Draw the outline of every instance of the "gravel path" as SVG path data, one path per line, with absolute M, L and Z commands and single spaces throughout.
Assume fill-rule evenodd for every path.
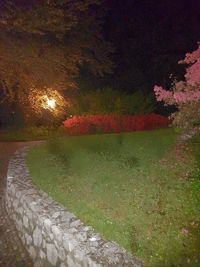
M 26 251 L 17 233 L 13 223 L 9 218 L 5 208 L 4 202 L 4 198 L 6 183 L 7 166 L 10 158 L 17 149 L 21 148 L 26 145 L 33 144 L 33 142 L 0 142 L 0 267 L 33 267 L 33 264 Z

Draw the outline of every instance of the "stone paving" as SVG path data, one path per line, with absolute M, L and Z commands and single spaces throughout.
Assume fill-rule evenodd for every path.
M 18 235 L 13 223 L 9 218 L 5 208 L 4 197 L 6 183 L 6 179 L 7 167 L 9 159 L 12 155 L 16 149 L 23 147 L 26 143 L 0 143 L 0 267 L 33 267 L 32 261 L 29 257 Z

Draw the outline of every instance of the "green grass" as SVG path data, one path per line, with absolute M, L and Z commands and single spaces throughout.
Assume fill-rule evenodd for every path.
M 153 131 L 128 133 L 123 135 L 121 144 L 121 137 L 115 134 L 71 137 L 56 140 L 34 148 L 29 152 L 27 162 L 35 185 L 45 191 L 75 214 L 85 223 L 92 226 L 107 239 L 116 241 L 122 246 L 143 260 L 147 266 L 157 267 L 174 266 L 190 266 L 195 267 L 199 266 L 199 241 L 198 236 L 200 216 L 197 199 L 198 191 L 194 185 L 197 178 L 193 176 L 195 165 L 194 158 L 189 150 L 184 153 L 174 148 L 176 135 L 171 128 Z

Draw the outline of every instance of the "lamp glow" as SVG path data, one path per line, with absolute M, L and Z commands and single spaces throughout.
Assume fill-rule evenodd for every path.
M 56 105 L 56 103 L 55 99 L 47 99 L 47 104 L 50 108 L 54 109 Z

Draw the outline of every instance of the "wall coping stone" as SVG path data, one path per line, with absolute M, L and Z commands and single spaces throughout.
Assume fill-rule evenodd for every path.
M 50 266 L 69 267 L 138 267 L 144 267 L 143 263 L 138 259 L 130 254 L 124 249 L 114 242 L 104 240 L 99 233 L 95 233 L 92 227 L 84 225 L 76 216 L 54 200 L 45 193 L 36 189 L 29 175 L 28 169 L 26 165 L 26 155 L 30 146 L 27 146 L 22 149 L 18 150 L 11 159 L 9 163 L 7 175 L 6 201 L 6 208 L 10 217 L 14 222 L 22 241 L 34 262 L 34 267 L 46 267 Z

